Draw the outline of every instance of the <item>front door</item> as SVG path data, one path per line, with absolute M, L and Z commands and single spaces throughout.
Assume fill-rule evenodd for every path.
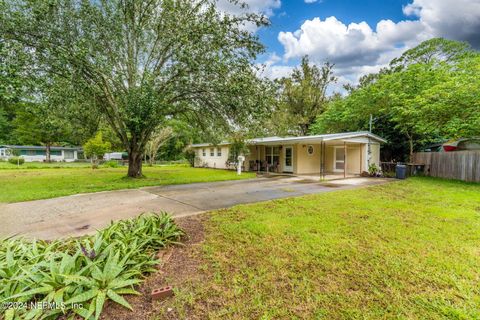
M 293 173 L 293 149 L 290 145 L 290 147 L 284 147 L 284 162 L 283 171 Z
M 343 146 L 341 147 L 335 147 L 334 150 L 334 171 L 337 172 L 343 172 L 345 167 L 345 150 Z

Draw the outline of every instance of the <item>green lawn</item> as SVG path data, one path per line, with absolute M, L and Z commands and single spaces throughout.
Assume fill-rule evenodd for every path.
M 361 189 L 329 193 L 239 206 L 214 213 L 206 224 L 206 238 L 202 253 L 205 263 L 202 267 L 203 280 L 178 289 L 173 305 L 182 317 L 188 314 L 190 318 L 235 319 L 480 319 L 480 185 L 426 178 L 412 178 L 405 181 Z
M 145 178 L 139 179 L 126 178 L 126 168 L 102 168 L 94 170 L 88 167 L 45 169 L 0 170 L 0 202 L 13 202 L 49 198 L 81 193 L 143 187 L 148 186 L 190 183 L 241 179 L 254 178 L 254 173 L 243 173 L 240 177 L 233 171 L 197 168 L 192 168 L 182 165 L 144 167 Z
M 53 162 L 49 163 L 37 162 L 26 162 L 22 165 L 12 164 L 8 162 L 4 161 L 0 161 L 0 170 L 9 169 L 17 170 L 32 169 L 46 169 L 69 168 L 77 168 L 81 167 L 86 168 L 91 167 L 91 164 L 87 162 Z

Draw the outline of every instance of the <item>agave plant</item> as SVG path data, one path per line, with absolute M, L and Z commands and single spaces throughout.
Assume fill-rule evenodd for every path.
M 161 248 L 178 242 L 183 233 L 168 214 L 160 214 L 145 214 L 133 219 L 116 222 L 92 236 L 87 236 L 83 238 L 49 242 L 41 241 L 29 241 L 22 239 L 7 239 L 0 242 L 0 309 L 0 317 L 6 320 L 27 319 L 57 319 L 61 314 L 72 320 L 77 316 L 87 319 L 99 319 L 106 301 L 110 300 L 132 310 L 132 307 L 122 295 L 139 294 L 133 287 L 140 284 L 146 274 L 155 270 L 153 267 L 157 262 L 154 254 Z M 8 308 L 3 304 L 8 301 L 18 303 L 33 302 L 55 307 L 49 308 Z

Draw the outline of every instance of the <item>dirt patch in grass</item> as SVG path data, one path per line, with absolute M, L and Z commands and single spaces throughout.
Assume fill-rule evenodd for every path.
M 175 297 L 169 298 L 162 301 L 152 301 L 150 295 L 152 290 L 169 285 L 173 286 L 175 293 L 179 287 L 185 286 L 187 282 L 199 281 L 201 276 L 199 269 L 201 265 L 201 259 L 198 250 L 204 239 L 204 221 L 208 218 L 204 215 L 182 218 L 176 220 L 177 224 L 186 232 L 187 236 L 184 241 L 184 245 L 180 245 L 173 248 L 171 256 L 157 273 L 150 275 L 138 290 L 142 294 L 137 296 L 130 296 L 126 297 L 127 301 L 132 305 L 133 311 L 124 308 L 117 304 L 109 303 L 106 307 L 100 319 L 131 320 L 162 319 L 182 319 L 185 317 L 177 313 L 173 304 Z

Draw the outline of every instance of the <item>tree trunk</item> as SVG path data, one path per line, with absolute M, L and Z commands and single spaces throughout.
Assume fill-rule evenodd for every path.
M 410 152 L 409 156 L 409 160 L 411 164 L 413 162 L 414 152 L 413 139 L 410 138 L 409 141 L 409 150 L 410 148 L 409 154 Z
M 407 131 L 405 134 L 408 139 L 409 147 L 409 158 L 408 160 L 410 163 L 413 162 L 414 144 L 413 138 L 413 134 L 409 134 Z
M 129 159 L 128 166 L 128 176 L 134 178 L 139 178 L 143 176 L 142 173 L 142 169 L 143 157 L 141 152 L 134 150 L 136 151 L 130 151 L 128 154 L 128 161 Z
M 49 163 L 51 162 L 51 145 L 52 144 L 48 143 L 46 145 L 46 162 Z

